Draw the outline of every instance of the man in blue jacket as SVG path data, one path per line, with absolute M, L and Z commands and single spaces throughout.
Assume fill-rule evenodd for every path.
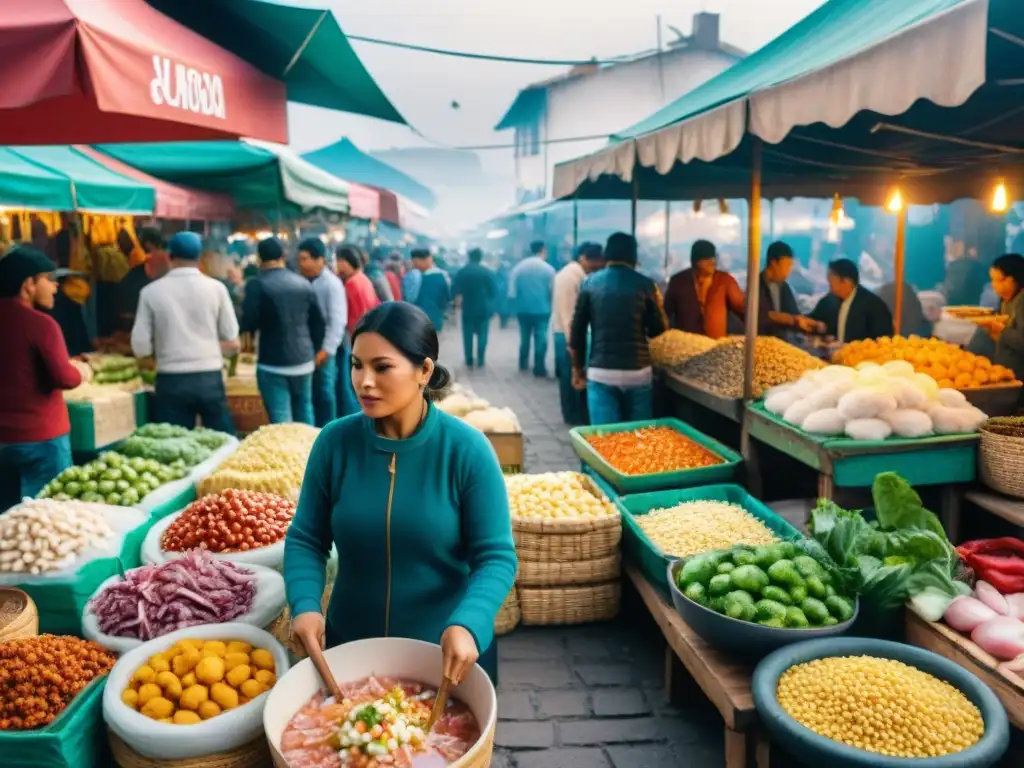
M 553 285 L 556 271 L 546 260 L 547 250 L 543 241 L 535 241 L 530 246 L 531 254 L 514 267 L 509 276 L 508 294 L 518 320 L 520 333 L 519 370 L 525 372 L 529 366 L 531 339 L 534 347 L 534 376 L 546 377 L 547 340 L 552 306 Z
M 465 361 L 468 369 L 474 367 L 474 338 L 476 342 L 476 366 L 480 368 L 484 367 L 489 328 L 491 317 L 494 312 L 494 302 L 496 295 L 496 281 L 494 272 L 482 264 L 483 254 L 479 248 L 474 248 L 468 252 L 468 263 L 456 275 L 453 286 L 453 291 L 461 305 L 461 314 Z
M 309 280 L 317 299 L 319 309 L 324 317 L 326 325 L 323 341 L 315 357 L 316 368 L 313 377 L 313 398 L 315 425 L 322 428 L 338 416 L 336 388 L 338 373 L 337 356 L 345 335 L 347 320 L 347 299 L 342 281 L 327 266 L 325 245 L 319 237 L 310 237 L 299 243 L 297 263 L 300 273 Z
M 439 335 L 443 329 L 444 319 L 452 299 L 450 280 L 448 274 L 435 265 L 430 251 L 422 249 L 412 251 L 411 258 L 415 270 L 421 274 L 415 296 L 405 299 L 421 308 L 428 316 Z
M 311 425 L 315 423 L 312 393 L 312 380 L 316 365 L 316 350 L 320 349 L 324 339 L 326 324 L 313 289 L 309 282 L 285 267 L 285 253 L 281 244 L 276 238 L 268 238 L 258 244 L 261 274 L 247 284 L 240 326 L 243 332 L 258 333 L 257 383 L 271 423 L 299 422 Z

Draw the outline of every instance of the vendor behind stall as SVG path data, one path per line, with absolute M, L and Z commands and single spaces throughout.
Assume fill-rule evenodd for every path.
M 118 322 L 117 329 L 124 332 L 131 332 L 135 319 L 142 289 L 166 273 L 169 268 L 169 262 L 162 233 L 154 227 L 144 227 L 139 232 L 139 244 L 145 256 L 145 260 L 131 268 L 118 285 L 116 298 Z
M 833 336 L 841 343 L 893 335 L 892 315 L 883 300 L 860 284 L 859 270 L 852 260 L 838 259 L 829 263 L 828 272 L 829 293 L 820 300 L 809 317 L 817 323 L 812 329 L 819 333 Z
M 812 319 L 802 316 L 793 291 L 787 281 L 794 263 L 794 254 L 792 248 L 784 241 L 775 241 L 768 247 L 766 256 L 767 264 L 761 275 L 759 309 L 759 327 L 762 334 L 780 336 L 791 330 L 813 332 L 817 324 Z
M 691 268 L 679 272 L 670 279 L 665 296 L 664 305 L 671 327 L 690 333 L 706 335 L 712 338 L 721 338 L 727 334 L 730 313 L 741 319 L 745 316 L 746 303 L 744 295 L 737 282 L 729 273 L 717 270 L 717 252 L 714 244 L 706 240 L 698 240 L 691 246 Z
M 1000 314 L 1007 315 L 1008 319 L 1004 327 L 994 325 L 989 329 L 995 342 L 995 353 L 991 362 L 1011 369 L 1018 380 L 1024 377 L 1024 289 L 1024 256 L 1015 253 L 999 256 L 993 263 L 989 273 L 993 288 L 1001 301 Z
M 69 416 L 60 390 L 70 390 L 81 384 L 81 373 L 71 364 L 59 326 L 41 310 L 52 310 L 57 286 L 53 278 L 56 265 L 35 248 L 18 246 L 0 260 L 0 326 L 5 330 L 0 336 L 0 357 L 4 365 L 4 375 L 0 377 L 0 510 L 5 510 L 25 497 L 34 497 L 47 483 L 72 464 Z
M 49 313 L 60 327 L 70 356 L 74 357 L 92 351 L 93 345 L 87 329 L 84 311 L 84 306 L 90 295 L 91 289 L 89 282 L 82 274 L 59 268 L 55 274 L 59 282 L 59 288 L 54 298 L 54 304 Z

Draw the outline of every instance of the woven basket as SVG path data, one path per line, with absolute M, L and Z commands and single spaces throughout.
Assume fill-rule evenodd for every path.
M 510 633 L 520 622 L 522 617 L 519 603 L 515 588 L 513 588 L 503 603 L 496 617 L 494 632 L 496 636 L 500 636 Z
M 522 613 L 522 623 L 529 626 L 568 625 L 613 619 L 620 612 L 621 584 L 616 580 L 594 585 L 542 588 L 521 587 L 517 589 Z
M 269 423 L 269 418 L 260 394 L 228 394 L 227 399 L 228 409 L 238 433 L 244 435 L 254 432 L 260 427 Z
M 143 756 L 134 751 L 115 734 L 108 730 L 108 739 L 116 765 L 122 768 L 271 768 L 273 764 L 268 744 L 264 736 L 234 750 L 214 754 L 198 758 L 179 760 L 159 760 Z
M 1019 498 L 1024 498 L 1024 438 L 1002 435 L 986 430 L 983 425 L 980 431 L 979 470 L 980 478 L 984 484 L 1001 493 Z
M 0 593 L 0 642 L 36 636 L 38 634 L 39 618 L 36 605 L 29 595 L 22 591 L 14 588 L 1 588 Z
M 525 555 L 520 554 L 517 585 L 538 587 L 572 585 L 590 585 L 618 579 L 621 571 L 621 555 L 616 553 L 601 558 L 563 562 L 526 559 Z
M 561 563 L 606 558 L 617 553 L 621 539 L 621 517 L 615 516 L 598 519 L 555 519 L 536 522 L 513 518 L 512 525 L 517 553 L 521 560 Z

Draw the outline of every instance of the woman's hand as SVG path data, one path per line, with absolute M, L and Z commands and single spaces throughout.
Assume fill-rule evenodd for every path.
M 307 647 L 318 647 L 322 650 L 325 646 L 325 620 L 321 613 L 313 611 L 307 611 L 292 618 L 291 625 L 291 648 L 294 652 L 308 655 Z
M 479 653 L 475 640 L 469 631 L 460 626 L 451 626 L 446 629 L 441 638 L 441 646 L 443 653 L 444 677 L 450 680 L 453 684 L 458 685 L 476 662 L 479 657 Z

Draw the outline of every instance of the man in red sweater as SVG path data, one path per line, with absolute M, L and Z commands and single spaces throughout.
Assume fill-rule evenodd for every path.
M 6 510 L 25 497 L 34 497 L 47 483 L 72 464 L 69 418 L 61 391 L 73 389 L 81 383 L 81 374 L 70 362 L 64 339 L 58 323 L 42 311 L 52 309 L 58 286 L 54 279 L 56 265 L 36 249 L 18 246 L 0 260 L 0 329 L 0 355 L 4 368 L 0 381 L 0 511 Z

